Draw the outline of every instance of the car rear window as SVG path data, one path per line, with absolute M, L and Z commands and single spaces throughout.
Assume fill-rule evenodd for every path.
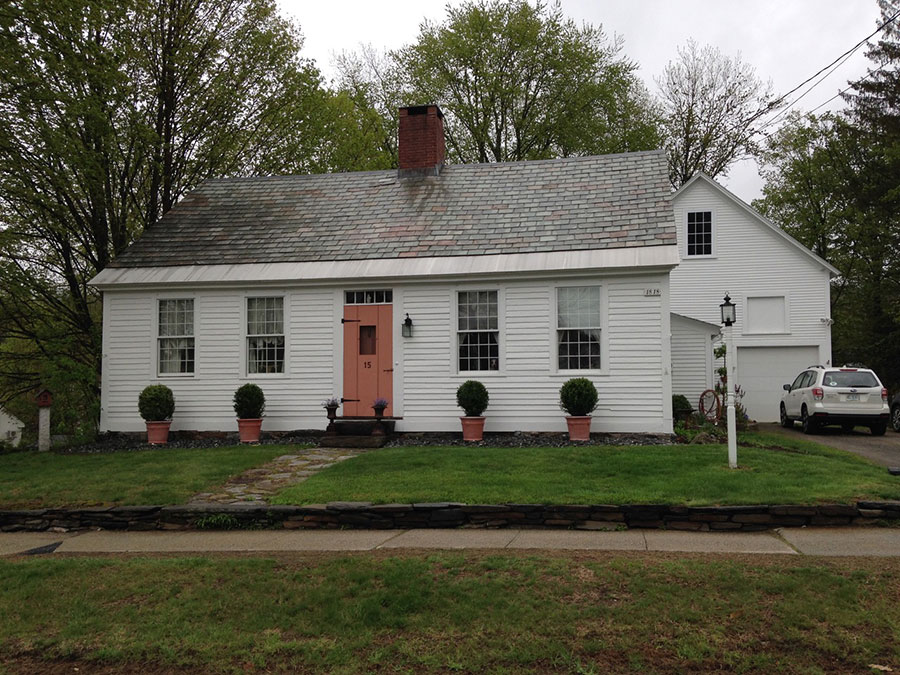
M 872 372 L 865 371 L 826 371 L 823 378 L 823 385 L 830 387 L 853 387 L 857 388 L 874 387 L 879 387 L 880 384 Z

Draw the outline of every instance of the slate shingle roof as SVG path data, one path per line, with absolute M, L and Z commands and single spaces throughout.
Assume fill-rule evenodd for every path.
M 183 198 L 175 207 L 111 264 L 115 267 L 292 262 L 502 254 L 673 245 L 676 239 L 669 181 L 663 152 L 654 151 L 556 160 L 446 166 L 439 177 L 420 180 L 399 180 L 395 171 L 209 180 Z

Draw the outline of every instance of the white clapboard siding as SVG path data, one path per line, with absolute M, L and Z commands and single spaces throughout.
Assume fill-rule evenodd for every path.
M 401 428 L 409 431 L 458 430 L 460 410 L 455 406 L 455 389 L 468 378 L 482 381 L 490 392 L 490 404 L 486 414 L 486 431 L 564 431 L 565 420 L 558 406 L 560 386 L 578 373 L 557 373 L 553 357 L 555 350 L 554 283 L 525 281 L 501 284 L 501 372 L 458 372 L 456 365 L 456 328 L 453 323 L 455 292 L 480 286 L 437 285 L 405 289 L 403 310 L 415 318 L 415 337 L 404 342 L 404 420 Z M 601 284 L 607 296 L 608 316 L 606 343 L 610 351 L 602 357 L 609 364 L 604 374 L 584 373 L 598 386 L 599 402 L 593 426 L 594 431 L 662 431 L 671 429 L 670 411 L 666 407 L 668 356 L 661 333 L 661 319 L 664 297 L 645 297 L 646 287 L 667 288 L 666 276 L 620 277 L 567 280 L 565 285 Z M 486 283 L 481 288 L 497 288 Z
M 195 299 L 196 374 L 186 377 L 156 377 L 154 309 L 158 298 L 173 296 L 153 291 L 106 291 L 102 428 L 111 431 L 138 431 L 144 428 L 136 407 L 139 391 L 149 383 L 163 382 L 173 389 L 177 402 L 173 429 L 236 431 L 231 402 L 234 390 L 243 382 L 254 381 L 267 393 L 266 430 L 323 429 L 326 421 L 320 402 L 329 395 L 341 396 L 343 351 L 341 322 L 344 287 L 294 287 L 253 292 L 230 289 L 182 291 L 177 296 Z M 430 282 L 380 285 L 394 290 L 394 411 L 403 418 L 396 426 L 405 431 L 458 431 L 461 411 L 456 405 L 455 390 L 466 379 L 480 379 L 489 389 L 491 400 L 487 415 L 487 431 L 563 431 L 566 423 L 558 405 L 560 385 L 577 374 L 556 372 L 555 298 L 557 283 L 549 279 L 505 279 L 479 283 Z M 585 373 L 598 387 L 600 398 L 593 431 L 671 432 L 668 273 L 568 278 L 565 286 L 601 285 L 608 314 L 604 334 L 603 371 Z M 500 372 L 457 372 L 455 308 L 457 290 L 496 289 L 500 294 L 501 366 Z M 286 309 L 286 374 L 245 376 L 244 304 L 249 295 L 283 295 Z M 407 312 L 414 321 L 414 337 L 400 338 L 399 325 Z
M 805 344 L 816 343 L 830 345 L 830 330 L 825 319 L 830 318 L 829 271 L 816 261 L 752 216 L 705 181 L 697 181 L 675 197 L 675 213 L 681 262 L 671 273 L 671 308 L 673 312 L 718 325 L 720 321 L 719 305 L 727 291 L 737 306 L 737 322 L 733 328 L 736 345 Z M 788 307 L 788 331 L 782 334 L 754 334 L 745 326 L 747 297 L 785 296 Z M 686 256 L 686 214 L 691 211 L 713 211 L 714 256 L 709 258 L 690 258 Z
M 718 333 L 717 327 L 682 317 L 674 313 L 672 317 L 672 393 L 686 396 L 693 407 L 697 408 L 701 392 L 713 386 L 712 357 L 712 336 Z

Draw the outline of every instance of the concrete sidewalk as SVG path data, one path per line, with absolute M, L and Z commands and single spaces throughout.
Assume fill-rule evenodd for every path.
M 96 531 L 73 533 L 0 533 L 0 556 L 35 555 L 131 553 L 169 553 L 200 554 L 209 552 L 254 553 L 279 552 L 347 552 L 386 549 L 485 549 L 627 551 L 845 556 L 875 556 L 900 557 L 900 529 L 880 528 L 789 528 L 756 533 L 691 532 L 657 530 L 598 531 L 497 529 L 493 530 L 429 529 L 397 530 L 170 532 L 157 531 L 143 532 Z

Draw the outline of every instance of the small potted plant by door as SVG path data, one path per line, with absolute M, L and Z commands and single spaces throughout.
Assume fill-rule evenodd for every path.
M 148 443 L 152 445 L 166 445 L 175 405 L 175 400 L 172 392 L 166 385 L 149 385 L 140 393 L 138 403 L 140 416 L 145 420 L 147 431 Z
M 589 414 L 597 407 L 598 397 L 596 388 L 592 382 L 586 378 L 574 378 L 567 381 L 560 390 L 560 408 L 568 414 L 566 418 L 570 441 L 590 441 L 590 432 L 591 418 Z
M 340 406 L 341 402 L 335 395 L 329 398 L 322 401 L 322 406 L 326 409 L 326 413 L 328 421 L 327 427 L 324 435 L 331 436 L 337 435 L 335 423 L 337 410 Z
M 382 422 L 385 410 L 389 406 L 389 401 L 385 398 L 379 397 L 374 400 L 372 407 L 375 414 L 375 424 L 371 432 L 371 435 L 376 436 L 386 436 L 386 431 L 384 425 Z
M 460 418 L 463 432 L 463 441 L 482 441 L 485 418 L 481 415 L 488 406 L 489 396 L 487 389 L 480 381 L 468 380 L 459 387 L 456 394 L 458 405 L 465 411 L 465 416 Z
M 260 438 L 262 419 L 265 409 L 265 396 L 260 387 L 252 383 L 246 383 L 237 389 L 234 395 L 233 402 L 234 410 L 238 419 L 239 438 L 241 443 L 258 443 Z

